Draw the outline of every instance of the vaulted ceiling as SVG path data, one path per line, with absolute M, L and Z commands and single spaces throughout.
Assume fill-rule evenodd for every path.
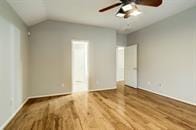
M 13 8 L 27 25 L 31 26 L 46 20 L 51 20 L 64 21 L 83 24 L 99 26 L 104 27 L 112 28 L 124 33 L 129 33 L 137 30 L 147 26 L 163 19 L 167 17 L 181 12 L 196 5 L 196 0 L 164 0 L 163 4 L 158 8 L 139 6 L 139 8 L 143 13 L 139 16 L 135 17 L 131 17 L 128 19 L 124 19 L 116 17 L 115 14 L 118 10 L 118 7 L 104 13 L 99 13 L 98 11 L 99 9 L 112 4 L 119 1 L 117 0 L 6 0 Z

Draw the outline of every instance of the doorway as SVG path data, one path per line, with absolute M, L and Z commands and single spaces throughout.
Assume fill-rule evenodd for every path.
M 77 92 L 88 91 L 88 42 L 86 41 L 74 41 L 76 40 L 72 41 L 72 91 L 73 93 Z
M 117 52 L 116 56 L 117 54 L 116 58 L 117 56 L 116 63 L 117 61 L 116 66 L 117 64 L 116 68 L 117 66 L 116 70 L 117 68 L 116 73 L 117 71 L 116 78 L 117 82 L 124 82 L 124 47 L 117 47 Z

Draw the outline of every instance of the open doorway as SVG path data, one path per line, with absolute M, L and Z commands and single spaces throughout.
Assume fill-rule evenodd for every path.
M 116 62 L 117 62 L 116 64 L 117 66 L 116 65 L 117 69 L 116 67 L 117 71 L 116 69 L 117 74 L 116 75 L 117 77 L 116 78 L 117 82 L 119 82 L 123 83 L 124 81 L 124 47 L 117 47 L 117 52 L 116 56 L 117 54 L 116 58 L 117 56 Z
M 72 41 L 72 91 L 73 93 L 76 92 L 88 91 L 88 42 L 84 41 L 74 41 L 76 40 Z

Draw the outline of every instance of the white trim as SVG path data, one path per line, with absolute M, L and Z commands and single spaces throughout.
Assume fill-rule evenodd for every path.
M 98 89 L 94 89 L 88 91 L 90 92 L 100 91 L 109 90 L 113 90 L 118 88 L 115 87 L 113 88 L 108 88 Z
M 34 96 L 30 96 L 29 99 L 33 99 L 47 97 L 60 96 L 71 94 L 73 93 L 69 92 L 65 92 L 67 93 L 62 93 L 50 94 L 44 95 Z
M 168 98 L 173 99 L 177 101 L 179 101 L 183 103 L 186 103 L 187 104 L 196 106 L 196 103 L 185 100 L 174 97 L 166 95 L 166 94 L 156 92 L 152 90 L 144 88 L 139 87 L 139 89 L 147 91 L 158 95 L 163 96 Z
M 29 99 L 29 97 L 27 97 L 21 105 L 16 109 L 14 113 L 12 113 L 12 114 L 9 118 L 0 128 L 0 130 L 3 130 L 8 124 L 16 115 L 27 102 Z

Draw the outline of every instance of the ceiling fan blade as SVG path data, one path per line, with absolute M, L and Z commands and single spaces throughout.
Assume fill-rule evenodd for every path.
M 139 5 L 150 6 L 157 7 L 161 5 L 162 4 L 162 0 L 136 0 L 135 3 Z
M 118 6 L 122 4 L 123 3 L 118 2 L 120 3 L 117 3 L 107 7 L 100 10 L 99 11 L 99 12 L 103 12 L 109 10 Z

